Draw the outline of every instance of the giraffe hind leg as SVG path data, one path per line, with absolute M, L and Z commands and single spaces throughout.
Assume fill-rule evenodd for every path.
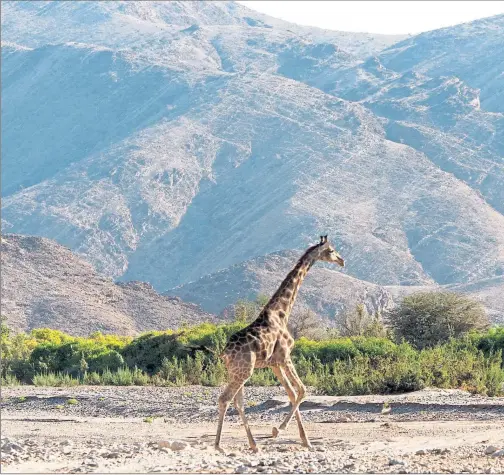
M 255 355 L 251 354 L 242 356 L 235 364 L 232 363 L 228 365 L 228 370 L 230 381 L 219 398 L 219 418 L 217 432 L 215 442 L 215 448 L 220 451 L 222 451 L 220 444 L 224 419 L 230 403 L 252 374 L 254 367 L 255 359 Z

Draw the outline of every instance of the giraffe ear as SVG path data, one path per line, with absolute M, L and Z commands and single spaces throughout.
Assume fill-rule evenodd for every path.
M 324 241 L 326 244 L 328 237 L 328 235 L 325 235 L 324 237 Z
M 320 238 L 320 244 L 323 244 L 324 242 L 324 236 L 321 235 Z

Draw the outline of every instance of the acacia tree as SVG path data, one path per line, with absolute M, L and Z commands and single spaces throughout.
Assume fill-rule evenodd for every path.
M 466 296 L 452 292 L 421 292 L 405 297 L 399 305 L 387 313 L 387 319 L 398 338 L 403 338 L 418 349 L 429 347 L 445 342 L 451 338 L 460 336 L 473 330 L 485 330 L 490 326 L 483 304 Z
M 289 330 L 294 339 L 304 337 L 315 340 L 319 340 L 324 339 L 324 334 L 325 332 L 320 319 L 311 309 L 303 309 L 302 310 L 294 311 L 289 318 L 288 325 Z
M 389 336 L 389 332 L 384 324 L 380 313 L 376 312 L 373 316 L 369 314 L 364 304 L 360 304 L 352 311 L 345 314 L 340 324 L 339 325 L 342 336 L 349 336 L 381 337 L 384 338 Z
M 258 294 L 254 301 L 246 300 L 239 300 L 235 303 L 233 307 L 234 319 L 241 322 L 249 323 L 256 319 L 264 306 L 269 301 L 268 297 L 262 294 Z

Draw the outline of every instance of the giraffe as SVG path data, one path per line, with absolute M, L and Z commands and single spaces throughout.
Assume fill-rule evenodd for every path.
M 277 437 L 289 424 L 294 415 L 296 419 L 303 447 L 311 447 L 302 423 L 299 407 L 305 395 L 305 387 L 297 374 L 290 356 L 294 341 L 287 328 L 288 319 L 301 284 L 307 273 L 317 260 L 339 264 L 343 268 L 344 260 L 328 241 L 326 236 L 320 236 L 319 243 L 307 249 L 295 266 L 289 273 L 273 296 L 265 306 L 255 321 L 231 336 L 221 356 L 227 368 L 229 381 L 219 398 L 219 418 L 215 444 L 217 450 L 222 451 L 220 444 L 224 418 L 231 401 L 234 399 L 234 405 L 242 420 L 251 450 L 257 453 L 258 449 L 244 413 L 243 392 L 244 384 L 251 376 L 255 368 L 263 368 L 270 367 L 287 392 L 291 405 L 290 411 L 278 428 L 273 426 L 273 438 Z

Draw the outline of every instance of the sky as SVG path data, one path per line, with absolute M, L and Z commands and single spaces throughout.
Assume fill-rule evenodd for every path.
M 470 21 L 477 19 L 504 13 L 504 1 L 340 1 L 287 1 L 238 1 L 238 3 L 265 14 L 287 21 L 303 25 L 341 31 L 362 32 L 388 34 L 415 34 L 423 32 Z

